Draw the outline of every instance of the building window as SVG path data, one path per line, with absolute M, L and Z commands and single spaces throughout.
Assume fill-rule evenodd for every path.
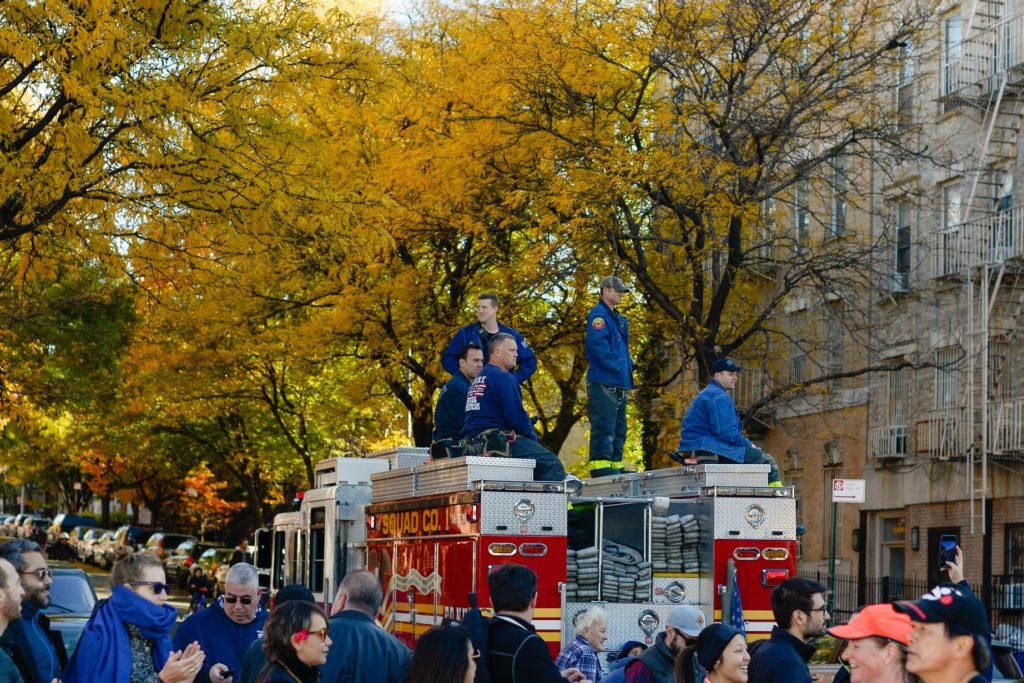
M 807 243 L 809 236 L 809 227 L 810 213 L 809 209 L 810 187 L 810 180 L 804 180 L 797 183 L 794 193 L 794 211 L 795 233 L 798 249 L 803 245 Z
M 960 347 L 951 346 L 936 350 L 935 355 L 936 370 L 935 381 L 935 405 L 937 409 L 951 408 L 958 406 L 959 382 L 959 363 L 961 355 Z
M 946 17 L 944 24 L 944 43 L 942 69 L 942 95 L 949 95 L 955 93 L 959 88 L 959 63 L 961 52 L 962 30 L 962 22 L 960 13 L 955 13 Z M 950 110 L 953 106 L 946 104 L 946 110 Z
M 847 158 L 845 154 L 838 154 L 832 162 L 832 196 L 831 231 L 834 236 L 842 236 L 846 230 L 848 191 L 849 184 L 848 177 Z
M 989 368 L 988 372 L 989 386 L 989 400 L 1004 400 L 1010 397 L 1010 375 L 1008 366 L 1009 358 L 1009 344 L 1006 338 L 1002 336 L 989 338 Z
M 772 258 L 774 251 L 774 243 L 777 235 L 776 214 L 776 201 L 774 197 L 769 197 L 762 202 L 760 220 L 756 238 L 755 253 L 760 257 L 766 259 Z
M 888 454 L 892 456 L 905 456 L 907 452 L 907 422 L 909 410 L 908 381 L 909 374 L 907 368 L 904 367 L 888 372 L 888 419 L 889 433 Z
M 907 40 L 905 46 L 901 48 L 900 63 L 897 80 L 896 95 L 896 103 L 897 125 L 899 129 L 904 129 L 913 124 L 913 83 L 915 67 L 912 43 Z
M 941 264 L 940 275 L 948 275 L 957 272 L 959 266 L 958 251 L 958 238 L 961 216 L 961 194 L 962 186 L 960 182 L 954 182 L 944 186 L 942 191 L 943 203 L 941 213 Z
M 911 240 L 912 236 L 911 227 L 912 203 L 908 201 L 901 201 L 897 208 L 897 217 L 893 287 L 894 291 L 902 292 L 909 291 L 911 260 Z
M 830 375 L 841 373 L 844 369 L 844 331 L 842 323 L 842 309 L 838 302 L 825 306 L 825 356 L 826 372 Z M 828 381 L 829 390 L 836 391 L 842 388 L 842 378 L 835 378 Z
M 999 188 L 995 202 L 995 216 L 992 222 L 992 231 L 988 257 L 989 261 L 998 263 L 1014 256 L 1013 194 L 1013 172 L 1001 171 L 996 177 L 999 183 Z
M 1006 548 L 1005 561 L 1005 573 L 1011 575 L 1024 576 L 1024 524 L 1018 523 L 1005 525 Z

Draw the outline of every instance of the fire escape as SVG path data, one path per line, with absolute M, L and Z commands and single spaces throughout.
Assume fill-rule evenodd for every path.
M 971 507 L 971 533 L 978 519 L 984 533 L 990 459 L 1024 457 L 1024 394 L 1010 385 L 1007 365 L 1012 348 L 1021 346 L 1020 331 L 1024 306 L 1024 207 L 1014 206 L 1012 169 L 1016 162 L 1024 99 L 1024 14 L 1009 15 L 1009 0 L 966 0 L 959 15 L 945 20 L 945 50 L 941 72 L 942 105 L 978 121 L 978 140 L 965 159 L 956 220 L 945 223 L 935 236 L 935 276 L 959 282 L 966 288 L 967 309 L 963 329 L 963 386 L 959 401 L 917 423 L 917 451 L 939 459 L 961 458 L 967 460 L 967 484 Z

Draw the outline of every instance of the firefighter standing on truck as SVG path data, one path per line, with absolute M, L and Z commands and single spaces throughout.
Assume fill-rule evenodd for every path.
M 509 457 L 535 460 L 534 481 L 564 481 L 565 471 L 557 456 L 538 443 L 536 433 L 523 405 L 519 384 L 511 372 L 517 361 L 517 342 L 511 335 L 500 333 L 491 338 L 489 352 L 489 361 L 470 386 L 467 393 L 463 433 L 469 448 L 483 440 L 493 444 L 491 437 L 497 437 L 505 443 Z
M 601 299 L 588 313 L 585 343 L 585 350 L 589 365 L 587 374 L 588 418 L 591 428 L 589 455 L 590 476 L 595 477 L 622 473 L 622 459 L 627 430 L 626 411 L 627 391 L 633 389 L 633 374 L 634 364 L 629 353 L 629 332 L 627 319 L 615 310 L 622 300 L 622 295 L 630 291 L 617 276 L 607 276 L 600 282 Z

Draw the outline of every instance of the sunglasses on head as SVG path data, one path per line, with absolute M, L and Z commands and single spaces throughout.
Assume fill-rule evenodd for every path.
M 134 587 L 143 586 L 150 586 L 156 594 L 164 593 L 170 595 L 171 585 L 160 582 L 144 581 L 134 581 L 129 584 Z
M 224 601 L 229 604 L 234 604 L 240 601 L 244 605 L 248 605 L 252 604 L 255 598 L 252 596 L 244 596 L 224 595 Z

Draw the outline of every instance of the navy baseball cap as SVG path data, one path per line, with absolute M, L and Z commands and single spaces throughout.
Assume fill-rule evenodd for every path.
M 617 291 L 623 293 L 629 293 L 630 291 L 619 277 L 610 275 L 603 278 L 600 284 L 600 289 L 602 290 L 606 288 L 613 288 Z
M 743 368 L 728 358 L 719 358 L 714 361 L 711 367 L 711 374 L 713 375 L 719 372 L 740 372 Z
M 984 605 L 973 593 L 961 586 L 946 583 L 937 586 L 916 601 L 901 601 L 893 603 L 893 609 L 908 615 L 912 621 L 924 623 L 945 623 L 951 634 L 987 636 L 990 632 L 989 619 Z

